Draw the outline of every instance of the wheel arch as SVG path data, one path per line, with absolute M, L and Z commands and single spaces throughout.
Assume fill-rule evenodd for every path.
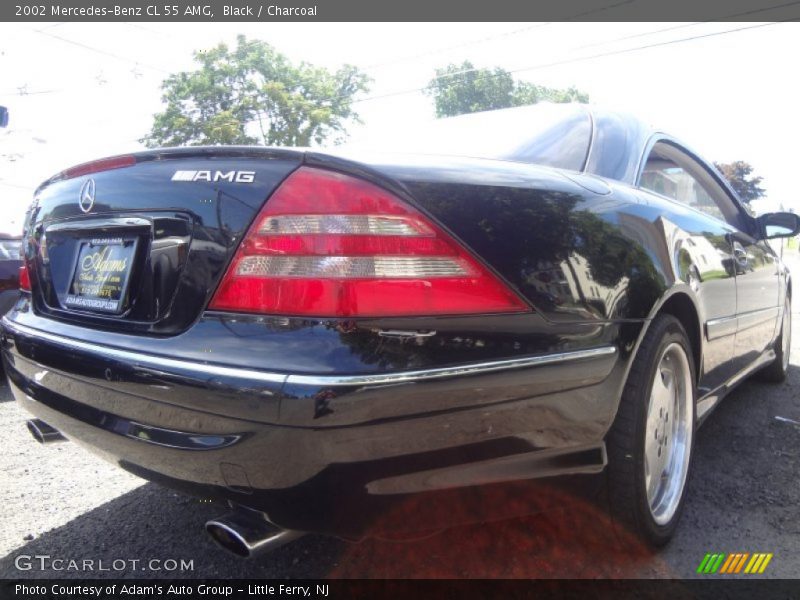
M 681 386 L 685 393 L 673 397 L 672 407 L 682 406 L 683 410 L 667 408 L 667 414 L 662 414 L 661 408 L 654 408 L 652 414 L 664 424 L 671 414 L 670 422 L 685 422 L 683 448 L 678 470 L 670 468 L 668 472 L 674 474 L 665 486 L 678 490 L 669 496 L 669 503 L 662 508 L 661 493 L 648 494 L 648 440 L 652 440 L 649 411 L 653 406 L 652 377 L 658 378 L 660 362 L 678 337 L 674 323 L 675 319 L 683 325 L 693 355 L 702 357 L 702 330 L 699 310 L 690 288 L 683 290 L 679 287 L 670 290 L 652 310 L 631 357 L 631 365 L 626 376 L 625 386 L 614 421 L 606 436 L 606 445 L 608 454 L 607 477 L 608 500 L 614 524 L 622 538 L 632 532 L 655 546 L 664 545 L 673 534 L 684 504 L 686 485 L 691 464 L 691 447 L 697 425 L 694 403 L 688 389 L 690 373 L 682 372 L 686 385 Z M 659 445 L 657 454 L 660 458 L 665 437 L 659 439 L 659 431 L 663 425 L 656 425 L 655 432 Z M 679 447 L 674 440 L 667 452 Z
M 689 341 L 695 366 L 695 384 L 699 384 L 703 370 L 703 351 L 704 333 L 702 311 L 690 286 L 686 284 L 680 284 L 672 287 L 653 305 L 637 336 L 636 342 L 630 352 L 620 382 L 610 423 L 614 420 L 619 409 L 619 402 L 629 378 L 631 369 L 639 353 L 641 345 L 655 318 L 661 314 L 668 314 L 676 318 L 682 325 L 686 331 Z
M 669 296 L 658 308 L 653 318 L 661 314 L 669 314 L 676 318 L 683 326 L 689 339 L 695 366 L 695 383 L 698 383 L 702 371 L 703 351 L 703 331 L 697 306 L 690 295 L 682 291 L 677 291 Z

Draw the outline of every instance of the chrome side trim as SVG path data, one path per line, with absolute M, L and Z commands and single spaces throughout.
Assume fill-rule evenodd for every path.
M 617 352 L 616 346 L 608 346 L 549 354 L 468 364 L 459 366 L 388 373 L 349 376 L 284 374 L 173 359 L 157 355 L 152 355 L 89 343 L 38 330 L 12 322 L 3 316 L 2 325 L 9 333 L 17 333 L 45 340 L 64 347 L 97 354 L 135 365 L 161 371 L 172 369 L 192 372 L 203 378 L 213 375 L 254 380 L 272 383 L 325 386 L 352 386 L 394 384 L 471 375 L 556 364 L 614 356 Z
M 381 337 L 400 338 L 425 338 L 434 336 L 437 332 L 434 330 L 427 331 L 411 330 L 378 330 L 377 334 Z
M 162 372 L 166 369 L 194 372 L 206 378 L 210 375 L 215 375 L 225 377 L 244 378 L 271 383 L 284 383 L 286 375 L 282 374 L 220 366 L 211 364 L 173 359 L 157 355 L 152 355 L 89 343 L 49 333 L 11 322 L 4 316 L 1 323 L 6 330 L 45 340 L 64 347 L 97 354 L 136 366 L 140 366 Z
M 111 431 L 135 440 L 163 447 L 195 451 L 216 450 L 230 446 L 242 440 L 243 434 L 205 434 L 186 432 L 168 429 L 139 423 L 135 421 L 127 421 L 126 431 L 121 431 L 119 426 L 127 420 L 117 417 L 114 421 L 115 426 Z
M 93 218 L 95 215 L 88 215 L 89 221 L 86 214 L 79 217 L 49 225 L 45 229 L 46 234 L 57 232 L 70 231 L 95 230 L 101 228 L 129 228 L 133 227 L 150 228 L 153 226 L 153 220 L 139 217 L 103 218 L 104 219 Z
M 780 314 L 781 308 L 776 306 L 752 311 L 738 315 L 710 320 L 706 322 L 706 334 L 709 341 L 745 330 L 768 321 L 774 321 Z
M 590 359 L 614 355 L 617 351 L 613 345 L 596 348 L 520 358 L 485 362 L 458 366 L 393 373 L 384 373 L 372 375 L 338 376 L 288 375 L 286 384 L 299 384 L 328 386 L 333 385 L 344 386 L 388 384 L 422 381 L 457 376 L 465 376 L 500 371 Z
M 738 315 L 737 326 L 738 331 L 742 331 L 769 321 L 774 321 L 776 320 L 781 309 L 777 306 L 764 309 L 760 309 Z
M 706 321 L 706 336 L 709 341 L 723 337 L 735 334 L 737 329 L 737 318 L 735 315 L 729 317 L 719 318 Z

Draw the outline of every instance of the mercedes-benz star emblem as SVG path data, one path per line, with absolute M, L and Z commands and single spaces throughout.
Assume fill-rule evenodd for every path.
M 89 179 L 81 186 L 79 197 L 79 208 L 85 213 L 90 212 L 94 204 L 96 187 L 94 179 Z

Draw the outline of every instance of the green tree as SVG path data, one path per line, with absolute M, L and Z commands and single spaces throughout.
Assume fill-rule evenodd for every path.
M 749 204 L 753 200 L 760 198 L 764 195 L 765 189 L 761 187 L 762 177 L 752 175 L 753 167 L 748 163 L 744 161 L 736 161 L 729 163 L 715 163 L 716 168 L 721 172 L 744 202 Z
M 302 146 L 329 141 L 336 143 L 345 139 L 347 122 L 360 122 L 352 106 L 354 96 L 368 89 L 369 78 L 353 66 L 346 65 L 334 72 L 302 62 L 296 65 L 267 43 L 239 35 L 235 50 L 222 43 L 208 51 L 198 51 L 193 54 L 200 69 L 170 75 L 162 84 L 164 111 L 155 115 L 150 133 L 141 140 L 149 147 L 186 145 L 251 144 Z
M 446 117 L 469 113 L 533 104 L 544 101 L 561 103 L 572 102 L 589 102 L 589 96 L 572 86 L 566 90 L 541 86 L 526 82 L 515 81 L 511 73 L 499 67 L 492 69 L 476 69 L 471 62 L 465 61 L 460 65 L 450 64 L 443 68 L 436 69 L 436 75 L 425 88 L 424 93 L 433 98 L 437 117 Z
M 569 102 L 589 103 L 589 95 L 573 86 L 566 89 L 550 88 L 525 82 L 517 82 L 514 96 L 515 106 L 534 104 L 538 102 L 571 103 Z

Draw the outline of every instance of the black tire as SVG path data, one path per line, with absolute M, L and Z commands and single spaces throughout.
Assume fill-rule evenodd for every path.
M 761 381 L 772 383 L 781 383 L 785 381 L 787 377 L 789 361 L 789 355 L 791 347 L 791 298 L 787 295 L 784 305 L 784 309 L 781 327 L 781 332 L 775 342 L 774 348 L 776 356 L 774 361 L 756 373 L 756 378 Z M 786 344 L 784 344 L 784 336 L 787 336 Z
M 635 357 L 622 395 L 618 412 L 606 440 L 608 457 L 607 477 L 609 509 L 618 539 L 623 547 L 631 547 L 642 542 L 655 547 L 663 546 L 670 540 L 678 524 L 683 508 L 687 484 L 691 470 L 696 423 L 696 368 L 687 335 L 680 321 L 670 315 L 659 315 L 652 321 Z M 682 480 L 679 493 L 671 494 L 677 501 L 677 507 L 659 516 L 662 520 L 669 514 L 667 522 L 656 522 L 646 487 L 645 449 L 647 430 L 647 414 L 656 374 L 662 359 L 668 351 L 679 356 L 681 348 L 685 356 L 689 371 L 690 381 L 683 380 L 682 395 L 684 427 L 689 427 L 688 464 L 682 459 L 674 464 L 681 464 Z

